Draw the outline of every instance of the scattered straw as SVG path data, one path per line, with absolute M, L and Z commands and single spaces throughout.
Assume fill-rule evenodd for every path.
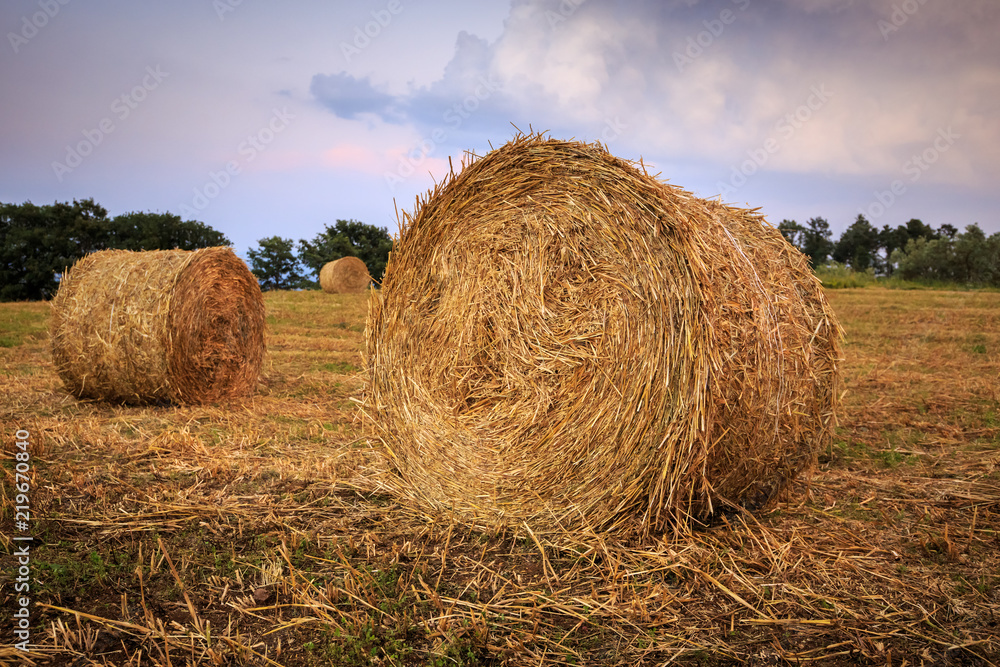
M 212 402 L 253 392 L 264 356 L 264 304 L 257 281 L 230 248 L 217 247 L 190 252 L 181 250 L 140 252 L 110 250 L 91 254 L 76 263 L 64 276 L 52 306 L 51 334 L 53 361 L 68 391 L 79 397 L 134 403 L 168 400 L 184 403 Z
M 803 257 L 756 213 L 705 201 L 658 180 L 596 145 L 523 136 L 471 163 L 429 193 L 402 221 L 399 241 L 389 261 L 380 293 L 372 293 L 367 331 L 367 393 L 363 410 L 401 478 L 395 491 L 433 512 L 548 527 L 644 531 L 714 514 L 724 505 L 758 508 L 772 501 L 806 467 L 830 437 L 836 406 L 839 327 Z
M 361 389 L 361 378 L 341 372 L 361 359 L 367 295 L 346 296 L 332 309 L 328 296 L 314 291 L 273 291 L 264 295 L 272 328 L 266 386 L 237 410 L 230 405 L 125 408 L 102 402 L 67 401 L 48 365 L 47 304 L 0 303 L 0 335 L 20 328 L 23 344 L 0 348 L 0 437 L 7 460 L 16 453 L 14 429 L 30 430 L 32 530 L 32 570 L 32 629 L 30 654 L 0 641 L 0 665 L 180 665 L 526 664 L 556 667 L 572 664 L 1000 665 L 1000 425 L 996 421 L 1000 339 L 1000 293 L 869 290 L 832 290 L 828 296 L 847 331 L 844 407 L 838 434 L 808 486 L 794 482 L 795 500 L 757 518 L 746 513 L 690 535 L 633 539 L 597 532 L 565 536 L 513 530 L 473 530 L 466 523 L 440 521 L 379 491 L 384 472 L 378 451 L 361 448 L 348 399 Z M 0 548 L 13 554 L 15 531 L 0 529 Z M 12 464 L 0 466 L 3 490 L 15 487 Z M 181 591 L 189 596 L 205 631 L 197 629 Z M 325 336 L 309 335 L 302 322 L 324 329 Z M 184 585 L 179 585 L 166 559 L 168 552 Z

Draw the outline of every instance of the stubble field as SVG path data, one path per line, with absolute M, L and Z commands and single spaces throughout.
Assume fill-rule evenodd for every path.
M 592 534 L 552 536 L 475 529 L 422 516 L 380 490 L 388 470 L 381 453 L 364 440 L 351 399 L 359 395 L 367 297 L 310 292 L 266 294 L 269 334 L 264 379 L 255 397 L 213 407 L 126 407 L 76 400 L 63 392 L 49 360 L 47 303 L 0 304 L 0 437 L 2 441 L 0 664 L 113 665 L 535 665 L 788 664 L 997 665 L 1000 657 L 1000 293 L 868 290 L 829 291 L 828 295 L 847 333 L 843 366 L 846 390 L 838 435 L 810 480 L 800 480 L 791 495 L 770 512 L 733 518 L 684 536 L 623 542 Z M 30 536 L 30 649 L 26 654 L 14 646 L 15 591 L 17 536 Z M 30 433 L 30 527 L 15 529 L 17 430 Z

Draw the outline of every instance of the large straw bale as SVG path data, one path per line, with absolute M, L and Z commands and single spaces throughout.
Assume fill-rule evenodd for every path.
M 139 252 L 108 250 L 87 255 L 66 272 L 52 304 L 51 340 L 54 364 L 68 391 L 78 397 L 129 403 L 168 401 L 180 403 L 207 403 L 249 394 L 256 386 L 264 354 L 264 303 L 257 280 L 230 248 L 217 247 L 191 251 L 176 250 Z
M 320 285 L 324 292 L 331 293 L 362 293 L 368 288 L 372 280 L 366 265 L 361 259 L 351 256 L 346 256 L 324 265 L 320 272 Z
M 601 146 L 524 135 L 467 165 L 417 202 L 416 212 L 403 215 L 399 239 L 389 260 L 380 292 L 372 292 L 366 338 L 365 418 L 399 477 L 389 485 L 424 511 L 491 523 L 528 523 L 538 528 L 656 531 L 707 517 L 727 507 L 759 508 L 774 500 L 813 460 L 832 434 L 838 395 L 839 326 L 803 256 L 756 213 L 697 198 L 606 152 Z

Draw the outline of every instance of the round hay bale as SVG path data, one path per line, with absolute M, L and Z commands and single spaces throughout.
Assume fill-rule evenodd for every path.
M 52 305 L 51 339 L 54 364 L 68 391 L 78 397 L 129 403 L 168 401 L 180 403 L 210 403 L 251 393 L 256 386 L 265 351 L 264 335 L 265 307 L 258 283 L 245 264 L 227 246 L 190 251 L 177 250 L 137 252 L 110 249 L 85 256 L 64 274 Z
M 331 293 L 361 293 L 368 289 L 372 279 L 364 262 L 357 257 L 347 256 L 326 264 L 322 268 L 320 272 L 320 285 L 324 292 Z
M 366 389 L 362 411 L 399 479 L 389 485 L 425 511 L 492 523 L 529 522 L 536 528 L 656 531 L 707 517 L 724 506 L 762 507 L 810 465 L 831 434 L 837 402 L 839 326 L 803 256 L 756 213 L 703 200 L 658 180 L 597 146 L 530 136 L 519 138 L 471 163 L 423 197 L 413 215 L 406 214 L 380 290 L 372 293 L 366 332 Z

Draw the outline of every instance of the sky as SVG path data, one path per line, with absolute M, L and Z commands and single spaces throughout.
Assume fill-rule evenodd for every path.
M 397 210 L 413 211 L 417 197 L 443 179 L 468 150 L 480 156 L 522 131 L 545 131 L 550 137 L 602 142 L 615 156 L 642 161 L 652 173 L 699 196 L 761 210 L 775 226 L 784 219 L 826 218 L 836 237 L 862 213 L 878 228 L 919 218 L 932 226 L 978 224 L 989 234 L 1000 230 L 1000 3 L 995 0 L 621 0 L 483 0 L 475 2 L 394 0 L 267 2 L 263 0 L 33 0 L 7 0 L 0 8 L 0 202 L 41 204 L 92 198 L 114 215 L 134 211 L 170 212 L 226 233 L 240 256 L 267 236 L 309 240 L 340 219 L 355 219 L 397 232 Z

